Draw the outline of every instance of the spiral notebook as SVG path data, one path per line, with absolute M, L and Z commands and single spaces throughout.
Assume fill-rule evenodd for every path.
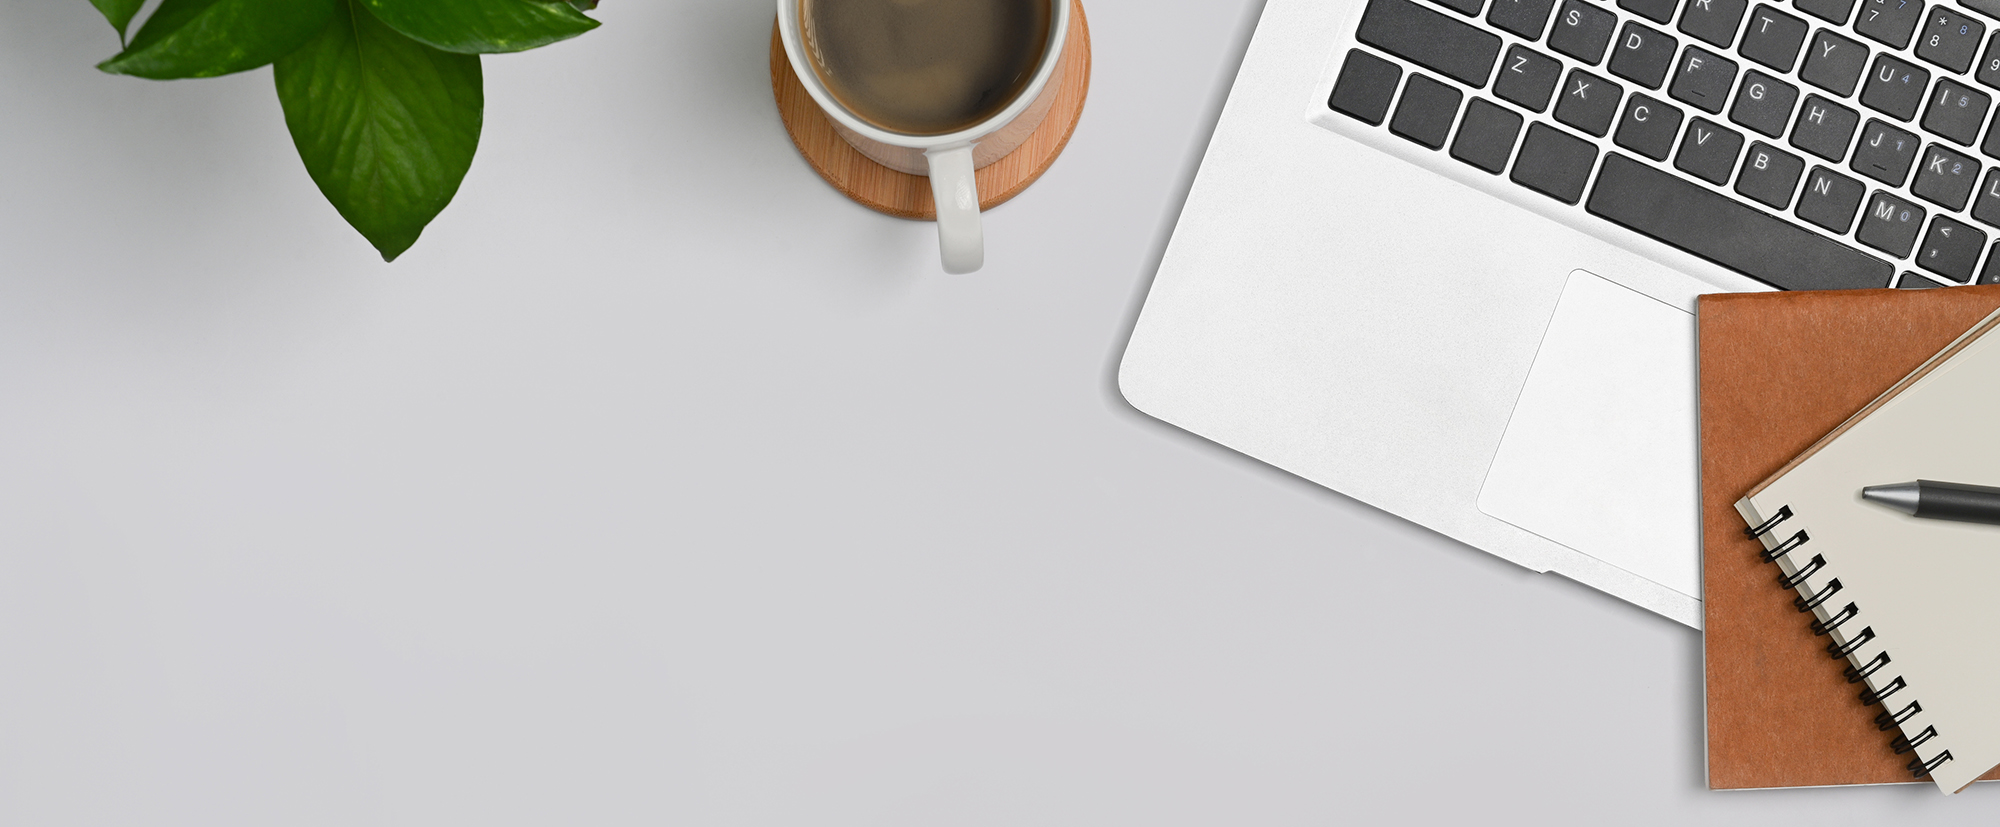
M 1894 754 L 1891 744 L 1899 729 L 1880 730 L 1874 718 L 1885 709 L 1860 704 L 1861 686 L 1846 683 L 1843 663 L 1828 657 L 1829 637 L 1811 633 L 1812 617 L 1798 612 L 1777 582 L 1777 567 L 1760 561 L 1766 547 L 1744 535 L 1745 522 L 1732 506 L 1744 493 L 1779 470 L 2000 306 L 2000 286 L 1914 291 L 1871 290 L 1702 296 L 1699 309 L 1707 772 L 1710 787 L 1728 789 L 1916 782 L 1907 766 L 1912 756 Z M 1974 423 L 1956 419 L 1939 426 L 1962 428 Z
M 2000 650 L 1989 637 L 2000 622 L 2000 527 L 1915 518 L 1860 500 L 1862 486 L 1924 479 L 1983 482 L 2000 475 L 2000 430 L 1982 425 L 2000 406 L 2000 335 L 1985 335 L 2000 324 L 2000 312 L 1995 311 L 1738 501 L 1736 507 L 1767 551 L 1762 557 L 1783 572 L 1782 587 L 1796 588 L 1795 609 L 1812 615 L 1810 630 L 1829 639 L 1828 656 L 1851 662 L 1842 673 L 1864 706 L 1881 707 L 1874 721 L 1883 732 L 1900 731 L 1889 747 L 1909 759 L 1906 768 L 1915 777 L 1929 776 L 1944 792 L 1956 792 L 2000 763 Z

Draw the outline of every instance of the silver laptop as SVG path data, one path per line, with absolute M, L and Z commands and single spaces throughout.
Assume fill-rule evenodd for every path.
M 2000 79 L 2000 0 L 1930 3 L 1912 0 L 1269 0 L 1124 357 L 1119 376 L 1124 395 L 1142 411 L 1532 569 L 1558 573 L 1692 626 L 1700 623 L 1693 302 L 1700 293 L 1779 289 L 1943 287 L 1988 279 L 1988 236 L 2000 222 L 2000 135 L 1990 114 Z

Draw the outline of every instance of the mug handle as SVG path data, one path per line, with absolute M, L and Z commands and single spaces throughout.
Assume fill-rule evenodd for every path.
M 936 214 L 943 270 L 951 274 L 967 274 L 979 270 L 983 264 L 983 234 L 980 212 L 980 201 L 974 176 L 973 147 L 969 144 L 948 148 L 934 148 L 925 151 Z

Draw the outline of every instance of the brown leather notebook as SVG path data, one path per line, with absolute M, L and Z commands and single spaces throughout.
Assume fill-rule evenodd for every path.
M 1826 638 L 1814 636 L 1771 566 L 1761 561 L 1762 544 L 1746 536 L 1734 502 L 2000 306 L 2000 285 L 1926 290 L 1870 290 L 1708 295 L 1698 299 L 1698 328 L 1708 780 L 1711 789 L 1728 789 L 1914 782 L 1906 762 L 1889 747 L 1897 729 L 1879 730 L 1874 718 L 1879 709 L 1861 704 L 1858 686 L 1845 681 L 1843 660 L 1829 658 Z M 2000 778 L 2000 768 L 1981 777 Z

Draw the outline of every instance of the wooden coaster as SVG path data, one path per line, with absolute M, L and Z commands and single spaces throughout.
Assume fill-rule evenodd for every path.
M 812 98 L 791 67 L 774 21 L 770 58 L 773 91 L 781 117 L 795 146 L 823 179 L 851 199 L 877 211 L 901 218 L 934 221 L 935 210 L 928 178 L 892 170 L 863 155 L 835 132 L 833 124 Z M 1089 86 L 1091 59 L 1088 29 L 1080 0 L 1072 0 L 1072 24 L 1065 40 L 1061 82 L 1048 115 L 1019 148 L 974 173 L 983 211 L 1013 198 L 1040 177 L 1061 153 L 1081 117 Z

